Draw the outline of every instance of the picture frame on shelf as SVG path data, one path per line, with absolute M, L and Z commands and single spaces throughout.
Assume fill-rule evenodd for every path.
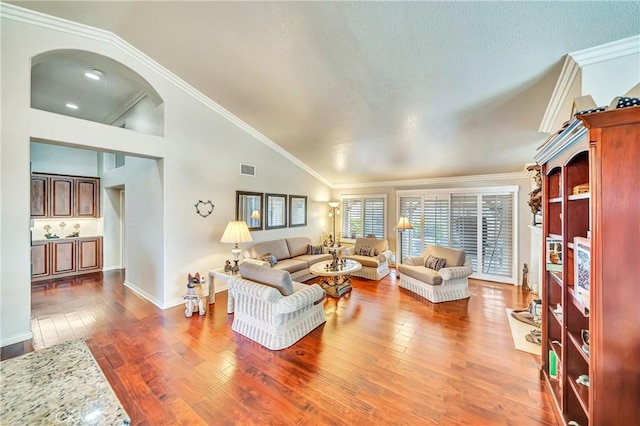
M 561 239 L 552 237 L 546 237 L 546 271 L 555 271 L 562 272 L 563 250 L 563 244 Z
M 590 248 L 590 240 L 583 237 L 574 237 L 574 292 L 577 296 L 582 304 L 588 309 L 590 308 L 590 265 L 591 261 Z

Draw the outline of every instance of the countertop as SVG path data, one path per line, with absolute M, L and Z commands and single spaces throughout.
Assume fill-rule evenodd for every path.
M 55 241 L 67 241 L 85 239 L 103 238 L 103 236 L 97 235 L 93 236 L 81 235 L 83 236 L 75 237 L 54 238 L 46 239 L 47 238 L 39 239 L 34 239 L 33 238 L 32 243 L 38 242 Z

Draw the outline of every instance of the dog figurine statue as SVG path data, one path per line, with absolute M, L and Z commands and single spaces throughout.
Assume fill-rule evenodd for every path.
M 199 312 L 199 315 L 206 315 L 207 301 L 203 291 L 201 278 L 199 272 L 194 275 L 190 273 L 188 275 L 187 290 L 183 297 L 185 300 L 185 317 L 191 317 L 194 312 Z

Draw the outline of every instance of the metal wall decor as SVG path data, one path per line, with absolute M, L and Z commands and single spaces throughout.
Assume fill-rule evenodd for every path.
M 200 216 L 205 217 L 209 216 L 213 211 L 215 206 L 214 205 L 210 200 L 203 202 L 202 200 L 198 200 L 198 202 L 194 204 L 196 211 Z

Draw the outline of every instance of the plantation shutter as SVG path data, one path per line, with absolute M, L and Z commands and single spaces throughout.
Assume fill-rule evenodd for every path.
M 372 235 L 377 238 L 384 238 L 385 216 L 385 199 L 381 197 L 379 198 L 364 198 L 364 210 L 363 214 L 364 218 L 363 232 L 362 235 L 366 236 L 370 236 Z
M 290 212 L 291 218 L 291 223 L 288 225 L 292 226 L 292 224 L 306 224 L 305 216 L 306 210 L 306 199 L 300 198 L 291 198 Z
M 513 198 L 513 194 L 500 194 L 496 195 L 482 195 L 482 272 L 486 274 L 511 277 L 513 273 L 513 227 L 514 223 Z
M 446 195 L 436 195 L 432 196 L 425 196 L 423 204 L 424 206 L 424 238 L 423 249 L 428 245 L 449 246 L 449 197 Z
M 286 198 L 280 197 L 267 197 L 268 202 L 268 206 L 267 211 L 269 215 L 269 220 L 268 224 L 272 226 L 286 226 L 286 220 L 285 216 L 286 208 Z
M 478 195 L 451 195 L 451 242 L 450 247 L 460 250 L 464 250 L 468 258 L 471 262 L 472 270 L 478 271 L 477 265 L 478 259 Z
M 362 212 L 363 206 L 362 199 L 358 198 L 349 198 L 343 199 L 342 220 L 342 238 L 349 238 L 354 239 L 362 236 Z
M 400 203 L 399 216 L 403 217 L 407 217 L 409 221 L 413 226 L 413 230 L 404 231 L 399 235 L 402 245 L 402 253 L 403 257 L 415 256 L 419 256 L 423 253 L 422 232 L 422 218 L 421 197 L 400 197 Z M 397 254 L 399 257 L 400 253 Z

